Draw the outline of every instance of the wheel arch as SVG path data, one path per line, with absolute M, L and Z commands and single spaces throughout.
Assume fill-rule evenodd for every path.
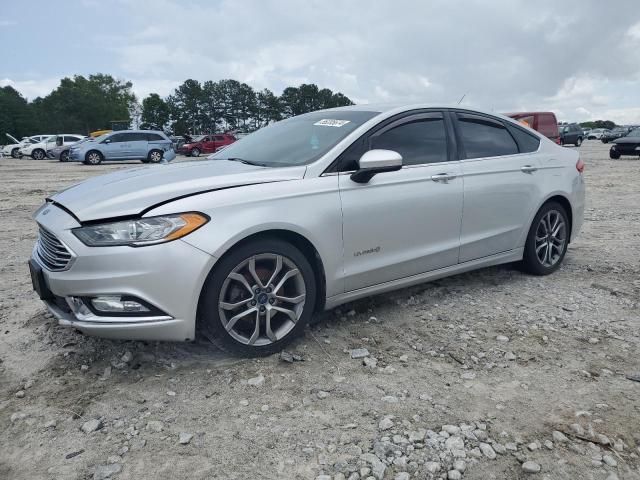
M 529 228 L 531 228 L 531 224 L 533 220 L 542 207 L 547 204 L 551 202 L 556 202 L 560 204 L 565 210 L 567 212 L 569 224 L 569 243 L 571 242 L 573 231 L 573 208 L 568 196 L 562 193 L 554 193 L 545 199 L 538 207 L 535 211 L 533 216 L 531 219 Z
M 326 273 L 323 261 L 316 246 L 303 234 L 294 230 L 280 227 L 275 227 L 252 232 L 246 232 L 243 236 L 237 237 L 220 249 L 214 254 L 218 259 L 212 268 L 213 271 L 221 258 L 229 254 L 237 248 L 247 243 L 261 239 L 272 238 L 285 241 L 298 248 L 309 262 L 314 272 L 317 288 L 316 302 L 314 306 L 314 312 L 323 311 L 326 299 Z M 200 299 L 206 286 L 206 280 L 201 287 Z M 200 302 L 199 300 L 198 311 L 200 311 Z

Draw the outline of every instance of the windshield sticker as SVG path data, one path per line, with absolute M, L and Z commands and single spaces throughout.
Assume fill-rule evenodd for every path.
M 326 119 L 323 119 L 313 124 L 315 125 L 322 126 L 337 127 L 341 127 L 347 124 L 351 122 L 347 120 Z

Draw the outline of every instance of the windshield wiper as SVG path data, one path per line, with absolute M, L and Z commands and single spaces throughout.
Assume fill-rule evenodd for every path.
M 237 157 L 230 157 L 225 160 L 238 162 L 249 165 L 266 167 L 267 165 L 263 163 L 257 162 L 252 161 Z

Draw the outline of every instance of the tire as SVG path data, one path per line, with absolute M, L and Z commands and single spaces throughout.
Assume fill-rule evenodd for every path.
M 161 162 L 163 157 L 163 153 L 161 150 L 155 149 L 150 151 L 147 158 L 148 162 L 153 163 L 157 163 Z
M 610 149 L 609 154 L 610 159 L 618 159 L 622 156 L 621 155 L 620 153 Z
M 101 164 L 104 159 L 104 157 L 100 152 L 96 150 L 93 150 L 86 153 L 84 164 L 91 165 L 97 165 Z
M 12 156 L 15 160 L 16 159 L 20 158 L 19 149 L 20 148 L 13 148 L 11 152 L 11 158 Z
M 224 256 L 209 274 L 202 292 L 199 308 L 198 324 L 201 331 L 214 345 L 232 354 L 249 357 L 270 355 L 279 351 L 302 333 L 313 313 L 317 292 L 314 272 L 307 258 L 292 244 L 273 238 L 247 242 L 235 248 Z M 261 286 L 250 271 L 253 258 L 253 270 L 262 284 Z M 267 331 L 267 316 L 270 317 L 271 332 Z M 296 302 L 277 300 L 276 295 L 280 299 L 287 298 Z M 288 313 L 276 310 L 277 308 L 286 309 Z M 276 267 L 280 257 L 280 270 Z
M 38 149 L 33 150 L 31 156 L 34 160 L 42 160 L 46 158 L 46 154 L 43 150 L 38 148 Z
M 191 152 L 191 156 L 194 157 L 199 157 L 201 153 L 200 149 L 198 148 L 193 148 Z
M 541 276 L 553 273 L 560 267 L 566 254 L 570 236 L 570 225 L 565 208 L 554 200 L 543 205 L 535 216 L 530 228 L 525 245 L 522 263 L 522 269 L 528 273 Z M 556 228 L 550 232 L 549 226 Z M 555 224 L 556 217 L 560 223 Z M 553 231 L 558 231 L 554 236 Z M 547 255 L 550 249 L 551 255 Z
M 602 138 L 601 141 L 602 143 L 606 144 L 608 143 L 608 139 Z
M 61 162 L 68 162 L 69 160 L 69 151 L 67 150 L 68 151 L 63 151 L 60 153 L 59 160 Z
M 578 137 L 576 140 L 575 145 L 576 147 L 580 147 L 583 141 L 583 138 L 582 137 Z

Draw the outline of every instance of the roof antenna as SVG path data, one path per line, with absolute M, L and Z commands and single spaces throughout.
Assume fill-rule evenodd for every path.
M 459 105 L 465 97 L 466 95 L 466 93 L 464 94 L 463 95 L 458 102 L 457 105 Z

